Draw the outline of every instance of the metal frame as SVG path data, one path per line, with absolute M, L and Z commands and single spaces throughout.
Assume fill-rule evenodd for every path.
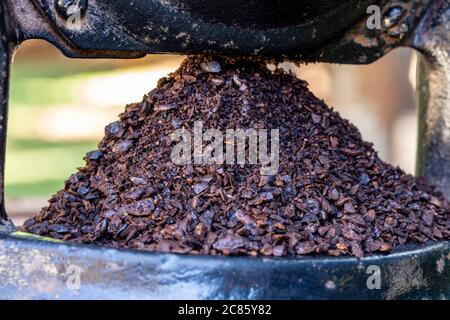
M 188 0 L 136 0 L 132 2 L 117 0 L 2 0 L 0 6 L 0 235 L 0 268 L 0 298 L 264 298 L 450 298 L 450 243 L 444 242 L 413 248 L 408 247 L 386 256 L 378 255 L 361 259 L 316 257 L 287 259 L 198 257 L 125 251 L 67 244 L 57 244 L 17 238 L 10 235 L 14 228 L 4 209 L 3 185 L 4 159 L 7 126 L 9 71 L 15 49 L 26 39 L 44 39 L 54 44 L 67 56 L 81 58 L 137 58 L 149 53 L 208 53 L 238 55 L 262 55 L 276 60 L 286 59 L 360 64 L 371 63 L 396 47 L 407 46 L 422 52 L 418 89 L 419 139 L 417 172 L 439 187 L 446 196 L 450 197 L 450 67 L 449 58 L 450 4 L 448 0 L 381 1 L 351 0 L 341 1 L 333 11 L 321 0 L 314 2 L 323 4 L 321 17 L 314 17 L 314 9 L 297 21 L 295 10 L 288 24 L 280 26 L 280 21 L 246 21 L 246 11 L 225 23 L 217 23 L 214 9 L 222 0 L 208 2 L 210 10 L 199 9 L 205 0 L 190 0 L 195 6 L 184 9 Z M 370 2 L 381 6 L 384 22 L 381 30 L 368 30 L 364 10 Z M 384 286 L 379 290 L 367 290 L 365 269 L 373 263 L 381 268 Z M 73 291 L 67 288 L 67 268 L 72 265 L 80 266 L 84 272 L 82 289 Z M 64 16 L 65 8 L 55 7 L 63 4 L 82 3 L 85 7 L 80 12 L 79 25 L 69 25 Z M 307 0 L 289 0 L 284 10 L 289 13 L 289 5 L 314 3 Z M 264 10 L 248 7 L 259 15 L 264 16 Z M 240 1 L 230 0 L 231 4 L 239 7 Z M 248 3 L 264 4 L 266 0 L 259 0 Z M 335 22 L 332 29 L 329 23 L 333 17 Z M 47 286 L 39 286 L 44 281 Z
M 405 44 L 432 0 L 346 0 L 335 2 L 324 0 L 285 0 L 265 9 L 260 8 L 274 2 L 270 0 L 256 0 L 244 4 L 239 0 L 228 0 L 225 6 L 223 0 L 136 0 L 132 2 L 117 0 L 104 1 L 94 0 L 7 0 L 15 26 L 16 39 L 20 42 L 29 39 L 44 39 L 52 43 L 70 57 L 101 57 L 134 58 L 150 53 L 211 53 L 231 55 L 256 55 L 280 59 L 360 64 L 373 62 L 394 48 Z M 60 2 L 67 3 L 83 3 L 87 7 L 76 23 L 61 16 L 55 4 Z M 366 27 L 367 9 L 371 5 L 379 5 L 385 19 L 390 20 L 391 25 L 382 24 L 380 30 L 371 30 Z M 280 25 L 280 21 L 272 17 L 276 8 L 286 14 L 289 23 Z M 309 6 L 324 7 L 319 15 L 310 9 L 302 16 L 301 8 Z M 236 18 L 223 18 L 227 23 L 218 23 L 214 11 Z M 393 20 L 390 14 L 393 8 L 401 8 L 402 15 Z M 258 20 L 264 20 L 264 25 Z
M 425 177 L 440 188 L 446 197 L 450 199 L 450 1 L 435 1 L 419 24 L 412 40 L 412 47 L 420 51 L 421 57 L 418 69 L 419 73 L 417 89 L 418 95 L 419 130 L 419 140 L 417 158 L 417 175 Z

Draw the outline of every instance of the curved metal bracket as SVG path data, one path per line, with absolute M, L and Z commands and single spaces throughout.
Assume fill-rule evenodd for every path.
M 380 6 L 383 22 L 378 30 L 367 29 L 367 4 L 372 2 L 364 0 L 343 1 L 334 12 L 325 11 L 324 16 L 309 12 L 306 18 L 296 18 L 297 12 L 292 12 L 291 23 L 280 26 L 278 21 L 268 21 L 249 28 L 246 21 L 236 22 L 234 18 L 226 23 L 217 23 L 217 17 L 208 17 L 214 10 L 206 10 L 201 18 L 194 12 L 183 9 L 182 4 L 188 0 L 139 0 L 132 2 L 112 0 L 106 5 L 100 0 L 82 1 L 89 4 L 80 20 L 78 26 L 70 25 L 57 13 L 55 0 L 5 0 L 0 3 L 3 18 L 0 34 L 2 38 L 0 46 L 2 69 L 0 151 L 0 208 L 3 207 L 3 161 L 6 135 L 7 101 L 9 66 L 15 46 L 26 39 L 44 39 L 54 44 L 67 56 L 81 58 L 137 58 L 149 53 L 207 53 L 245 55 L 263 55 L 274 58 L 283 58 L 342 63 L 365 64 L 375 61 L 397 46 L 408 45 L 424 52 L 425 60 L 422 75 L 424 85 L 419 88 L 420 100 L 421 129 L 419 151 L 418 172 L 428 177 L 450 195 L 450 174 L 441 174 L 442 165 L 449 166 L 450 161 L 448 99 L 449 72 L 448 61 L 448 21 L 448 0 L 425 1 L 381 0 L 373 2 Z M 330 17 L 336 18 L 333 22 L 335 30 L 329 30 Z M 0 209 L 0 217 L 6 221 L 5 209 Z M 213 8 L 221 1 L 206 2 Z M 263 5 L 265 0 L 258 0 L 251 5 Z M 299 3 L 306 4 L 314 1 L 298 0 Z M 390 15 L 400 10 L 402 14 L 398 15 Z M 205 0 L 194 0 L 199 3 Z M 413 29 L 416 33 L 411 37 Z

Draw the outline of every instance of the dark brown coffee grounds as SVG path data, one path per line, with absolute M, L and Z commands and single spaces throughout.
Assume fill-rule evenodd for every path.
M 361 258 L 365 253 L 388 252 L 396 245 L 450 239 L 449 203 L 431 186 L 381 161 L 370 143 L 364 142 L 357 129 L 309 92 L 306 83 L 278 70 L 272 73 L 263 64 L 241 60 L 232 61 L 220 58 L 191 57 L 173 74 L 160 80 L 157 88 L 150 92 L 141 103 L 128 105 L 120 120 L 107 126 L 98 150 L 87 153 L 86 166 L 70 177 L 65 186 L 36 217 L 27 221 L 21 230 L 63 240 L 117 247 L 190 254 L 215 255 L 268 255 L 278 256 L 323 253 L 336 256 L 350 253 Z M 261 166 L 256 164 L 232 165 L 179 165 L 171 162 L 171 153 L 177 142 L 169 138 L 175 129 L 184 128 L 192 132 L 195 121 L 203 121 L 203 130 L 214 128 L 222 131 L 239 128 L 279 129 L 279 172 L 271 176 L 261 176 Z

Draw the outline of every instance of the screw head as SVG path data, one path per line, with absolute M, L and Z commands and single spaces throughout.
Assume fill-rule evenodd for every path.
M 397 25 L 403 16 L 405 12 L 404 12 L 403 8 L 399 7 L 393 7 L 388 10 L 385 15 L 383 21 L 385 27 L 387 28 L 391 28 L 396 25 Z
M 82 17 L 86 13 L 88 5 L 88 0 L 56 0 L 55 3 L 55 7 L 56 11 L 60 16 L 62 18 L 65 20 L 69 19 L 70 17 L 77 16 Z

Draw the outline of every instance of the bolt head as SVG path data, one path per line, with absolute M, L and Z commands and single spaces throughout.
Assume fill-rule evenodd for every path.
M 402 7 L 393 7 L 388 10 L 385 15 L 383 21 L 385 27 L 387 28 L 391 28 L 398 24 L 398 23 L 401 19 L 405 13 Z
M 55 7 L 56 11 L 60 16 L 62 18 L 66 20 L 73 16 L 78 15 L 79 17 L 83 17 L 87 10 L 88 6 L 88 0 L 56 0 L 55 3 Z

